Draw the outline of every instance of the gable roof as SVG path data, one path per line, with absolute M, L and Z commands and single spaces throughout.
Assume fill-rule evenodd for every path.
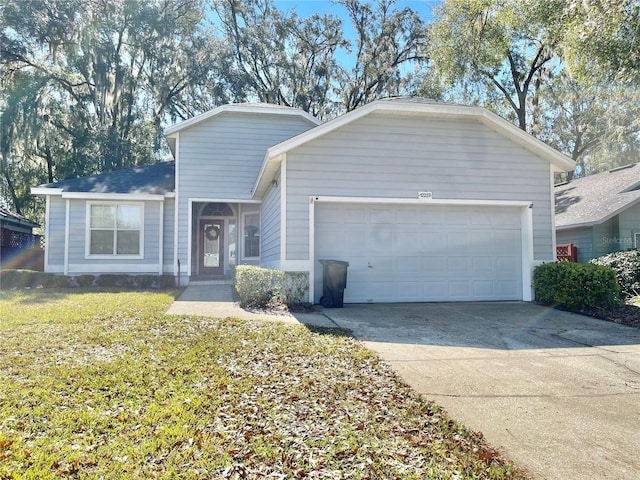
M 164 195 L 174 191 L 175 187 L 175 162 L 172 161 L 143 166 L 117 170 L 110 172 L 84 177 L 69 179 L 42 185 L 33 189 L 31 193 L 45 195 L 59 195 L 70 192 L 100 194 L 113 194 Z
M 226 112 L 256 114 L 289 115 L 299 116 L 314 126 L 318 125 L 322 122 L 310 114 L 300 109 L 279 105 L 260 103 L 243 103 L 241 104 L 225 104 L 167 128 L 164 132 L 172 152 L 175 154 L 175 135 L 181 131 Z
M 417 97 L 396 97 L 375 101 L 300 134 L 268 149 L 263 162 L 262 168 L 253 189 L 253 196 L 262 196 L 268 187 L 286 153 L 291 150 L 337 129 L 371 113 L 376 112 L 423 115 L 433 118 L 468 118 L 477 120 L 498 133 L 510 139 L 535 154 L 547 160 L 560 172 L 570 171 L 575 168 L 575 162 L 566 156 L 536 138 L 495 114 L 483 108 L 435 101 Z
M 1 206 L 0 207 L 0 220 L 9 224 L 18 225 L 23 225 L 27 227 L 39 227 L 38 223 L 32 221 L 21 215 L 11 211 Z
M 640 201 L 640 164 L 633 164 L 577 179 L 555 186 L 555 220 L 557 229 L 562 229 L 592 226 L 602 223 Z

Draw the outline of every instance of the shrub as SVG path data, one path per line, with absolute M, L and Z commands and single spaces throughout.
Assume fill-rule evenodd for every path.
M 580 263 L 560 262 L 558 263 L 546 263 L 536 268 L 534 272 L 534 286 L 536 293 L 536 300 L 543 304 L 557 306 L 571 310 L 583 311 L 598 307 L 606 307 L 618 305 L 620 301 L 620 290 L 616 280 L 615 271 L 609 267 L 588 263 Z
M 103 287 L 115 287 L 130 288 L 134 286 L 135 284 L 134 276 L 126 274 L 102 274 L 95 280 L 96 285 Z
M 38 272 L 37 279 L 38 286 L 42 286 L 44 288 L 68 288 L 71 282 L 71 278 L 65 275 L 52 273 Z
M 640 295 L 640 250 L 636 249 L 611 253 L 595 259 L 591 260 L 591 263 L 598 265 L 606 266 L 614 269 L 616 273 L 616 277 L 620 286 L 623 297 L 628 298 Z
M 76 281 L 79 287 L 88 287 L 93 286 L 95 280 L 95 276 L 93 275 L 80 275 L 76 277 L 75 278 L 75 282 Z
M 2 270 L 0 273 L 0 288 L 4 289 L 15 288 L 19 289 L 26 288 L 64 288 L 69 286 L 70 282 L 70 278 L 64 275 L 28 270 L 17 269 L 15 270 Z
M 245 307 L 264 307 L 270 304 L 283 300 L 284 271 L 268 269 L 259 267 L 246 265 L 236 266 L 235 273 L 235 287 L 240 299 L 240 304 Z
M 142 288 L 147 289 L 153 287 L 155 282 L 159 279 L 157 275 L 139 275 L 135 277 L 135 283 L 138 288 Z
M 15 288 L 21 288 L 30 287 L 31 277 L 32 272 L 28 270 L 14 269 L 7 270 L 2 270 L 0 273 L 0 288 L 4 289 Z
M 305 296 L 309 288 L 309 274 L 306 272 L 285 272 L 284 275 L 283 290 L 284 302 L 289 306 L 295 306 L 303 304 Z
M 163 289 L 172 289 L 176 287 L 176 279 L 173 275 L 169 274 L 164 274 L 157 277 L 158 285 L 157 283 L 158 288 Z
M 80 275 L 73 277 L 78 287 L 89 287 L 95 284 L 102 287 L 141 288 L 151 288 L 170 289 L 175 288 L 175 278 L 171 275 L 142 275 L 112 274 L 103 274 L 99 276 L 89 275 Z M 67 288 L 71 286 L 71 277 L 59 274 L 27 270 L 0 270 L 0 288 L 4 289 L 15 288 L 19 289 L 26 288 Z
M 101 274 L 96 278 L 95 283 L 97 286 L 104 287 L 113 287 L 117 285 L 117 281 L 120 276 L 112 274 Z
M 162 289 L 170 289 L 175 287 L 175 279 L 173 275 L 166 274 L 160 275 L 138 275 L 116 274 L 101 274 L 95 281 L 96 285 L 103 287 L 137 288 L 147 288 L 156 287 Z

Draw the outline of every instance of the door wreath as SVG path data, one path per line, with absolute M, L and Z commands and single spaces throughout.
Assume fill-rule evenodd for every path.
M 220 230 L 218 226 L 210 225 L 212 226 L 208 226 L 205 230 L 205 235 L 208 240 L 213 241 L 217 240 L 218 239 L 220 234 Z

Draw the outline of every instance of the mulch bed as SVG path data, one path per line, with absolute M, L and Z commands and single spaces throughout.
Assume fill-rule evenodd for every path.
M 595 309 L 588 311 L 576 312 L 586 315 L 636 328 L 640 328 L 640 306 L 626 304 L 621 306 L 604 309 Z

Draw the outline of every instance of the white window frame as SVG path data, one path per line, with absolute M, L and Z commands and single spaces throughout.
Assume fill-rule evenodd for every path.
M 85 240 L 85 259 L 144 259 L 144 214 L 144 202 L 116 201 L 89 201 L 86 205 Z M 92 206 L 113 206 L 116 208 L 122 205 L 136 206 L 140 208 L 139 253 L 137 254 L 119 254 L 115 253 L 109 254 L 91 254 L 91 210 Z M 114 250 L 117 249 L 117 244 L 114 240 Z M 118 231 L 114 227 L 114 234 Z
M 259 239 L 258 244 L 258 248 L 259 252 L 258 256 L 247 256 L 246 253 L 245 233 L 245 229 L 247 225 L 247 216 L 252 215 L 256 215 L 258 218 L 258 237 L 260 238 L 262 232 L 260 211 L 252 211 L 248 212 L 242 212 L 242 228 L 241 232 L 242 246 L 242 260 L 259 260 L 261 252 L 261 243 Z
M 634 235 L 634 248 L 638 249 L 639 247 L 640 249 L 640 232 L 634 232 L 633 237 Z

